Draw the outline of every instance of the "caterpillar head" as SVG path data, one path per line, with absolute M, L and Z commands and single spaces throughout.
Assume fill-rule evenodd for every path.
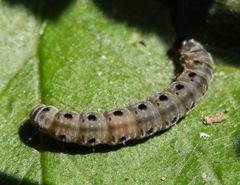
M 185 40 L 182 45 L 182 48 L 180 50 L 181 55 L 190 53 L 195 52 L 201 50 L 203 50 L 204 49 L 202 45 L 198 42 L 193 39 L 189 39 L 191 40 Z
M 189 60 L 191 60 L 192 57 L 190 56 L 195 56 L 196 53 L 200 51 L 204 50 L 204 47 L 198 42 L 193 39 L 189 39 L 184 41 L 180 50 L 180 60 L 184 63 Z

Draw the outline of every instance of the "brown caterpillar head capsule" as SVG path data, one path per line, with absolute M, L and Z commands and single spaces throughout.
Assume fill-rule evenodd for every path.
M 184 41 L 180 50 L 180 56 L 181 54 L 180 60 L 182 61 L 187 60 L 192 53 L 202 50 L 204 50 L 203 46 L 198 42 L 197 42 L 193 39 L 188 40 Z
M 200 50 L 204 49 L 202 45 L 198 42 L 197 42 L 193 39 L 189 39 L 191 40 L 187 40 L 183 42 L 181 50 L 181 54 L 184 53 L 194 52 Z

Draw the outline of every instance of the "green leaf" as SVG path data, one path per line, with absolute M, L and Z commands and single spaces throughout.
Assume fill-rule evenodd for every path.
M 9 0 L 1 0 L 0 5 L 0 55 L 1 59 L 0 72 L 1 83 L 0 88 L 0 180 L 1 184 L 163 184 L 236 184 L 240 182 L 240 125 L 239 120 L 240 90 L 239 49 L 240 37 L 239 16 L 240 0 L 228 1 L 223 0 L 211 1 L 177 1 L 170 3 L 166 1 L 147 1 L 85 0 L 63 2 L 47 1 Z M 175 77 L 179 68 L 167 54 L 173 43 L 179 36 L 196 38 L 209 48 L 214 58 L 216 64 L 215 77 L 209 88 L 207 94 L 198 104 L 194 110 L 190 113 L 175 126 L 168 130 L 148 139 L 130 142 L 123 146 L 100 146 L 93 149 L 71 144 L 64 144 L 56 141 L 50 137 L 40 134 L 27 120 L 32 107 L 39 103 L 43 103 L 53 105 L 61 109 L 67 109 L 77 111 L 102 111 L 115 107 L 124 107 L 133 102 L 145 99 L 149 96 L 164 89 Z M 228 119 L 224 122 L 207 127 L 202 124 L 201 117 L 223 111 L 229 109 Z M 200 138 L 200 133 L 208 133 L 210 138 Z

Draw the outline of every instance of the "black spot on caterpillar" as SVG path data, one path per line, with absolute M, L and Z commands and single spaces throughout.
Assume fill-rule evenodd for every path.
M 141 101 L 124 108 L 117 108 L 103 112 L 105 113 L 89 112 L 84 112 L 80 113 L 70 112 L 63 110 L 60 111 L 53 106 L 47 106 L 43 104 L 38 105 L 33 108 L 30 114 L 30 120 L 32 124 L 39 128 L 41 132 L 48 134 L 59 140 L 64 142 L 77 143 L 86 146 L 92 146 L 102 144 L 114 145 L 124 143 L 130 140 L 143 138 L 152 135 L 158 131 L 169 128 L 194 107 L 196 103 L 206 92 L 209 84 L 213 77 L 213 61 L 211 56 L 200 43 L 192 39 L 183 42 L 180 51 L 180 61 L 184 67 L 183 71 L 177 79 L 167 88 L 164 91 L 151 96 L 145 101 Z

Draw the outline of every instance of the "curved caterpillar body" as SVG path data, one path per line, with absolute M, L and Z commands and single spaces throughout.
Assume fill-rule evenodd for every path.
M 192 39 L 184 41 L 180 50 L 180 60 L 184 68 L 182 74 L 167 88 L 164 91 L 151 96 L 145 101 L 141 101 L 124 108 L 117 108 L 100 113 L 92 112 L 84 112 L 80 113 L 70 112 L 63 110 L 60 111 L 56 108 L 52 106 L 48 106 L 41 104 L 34 107 L 30 114 L 30 120 L 32 124 L 38 127 L 41 132 L 48 134 L 61 141 L 66 142 L 76 143 L 87 146 L 92 146 L 102 144 L 114 145 L 124 143 L 129 140 L 147 137 L 161 130 L 167 129 L 175 123 L 189 111 L 193 108 L 195 104 L 206 92 L 209 84 L 213 77 L 213 61 L 211 56 L 200 43 Z

